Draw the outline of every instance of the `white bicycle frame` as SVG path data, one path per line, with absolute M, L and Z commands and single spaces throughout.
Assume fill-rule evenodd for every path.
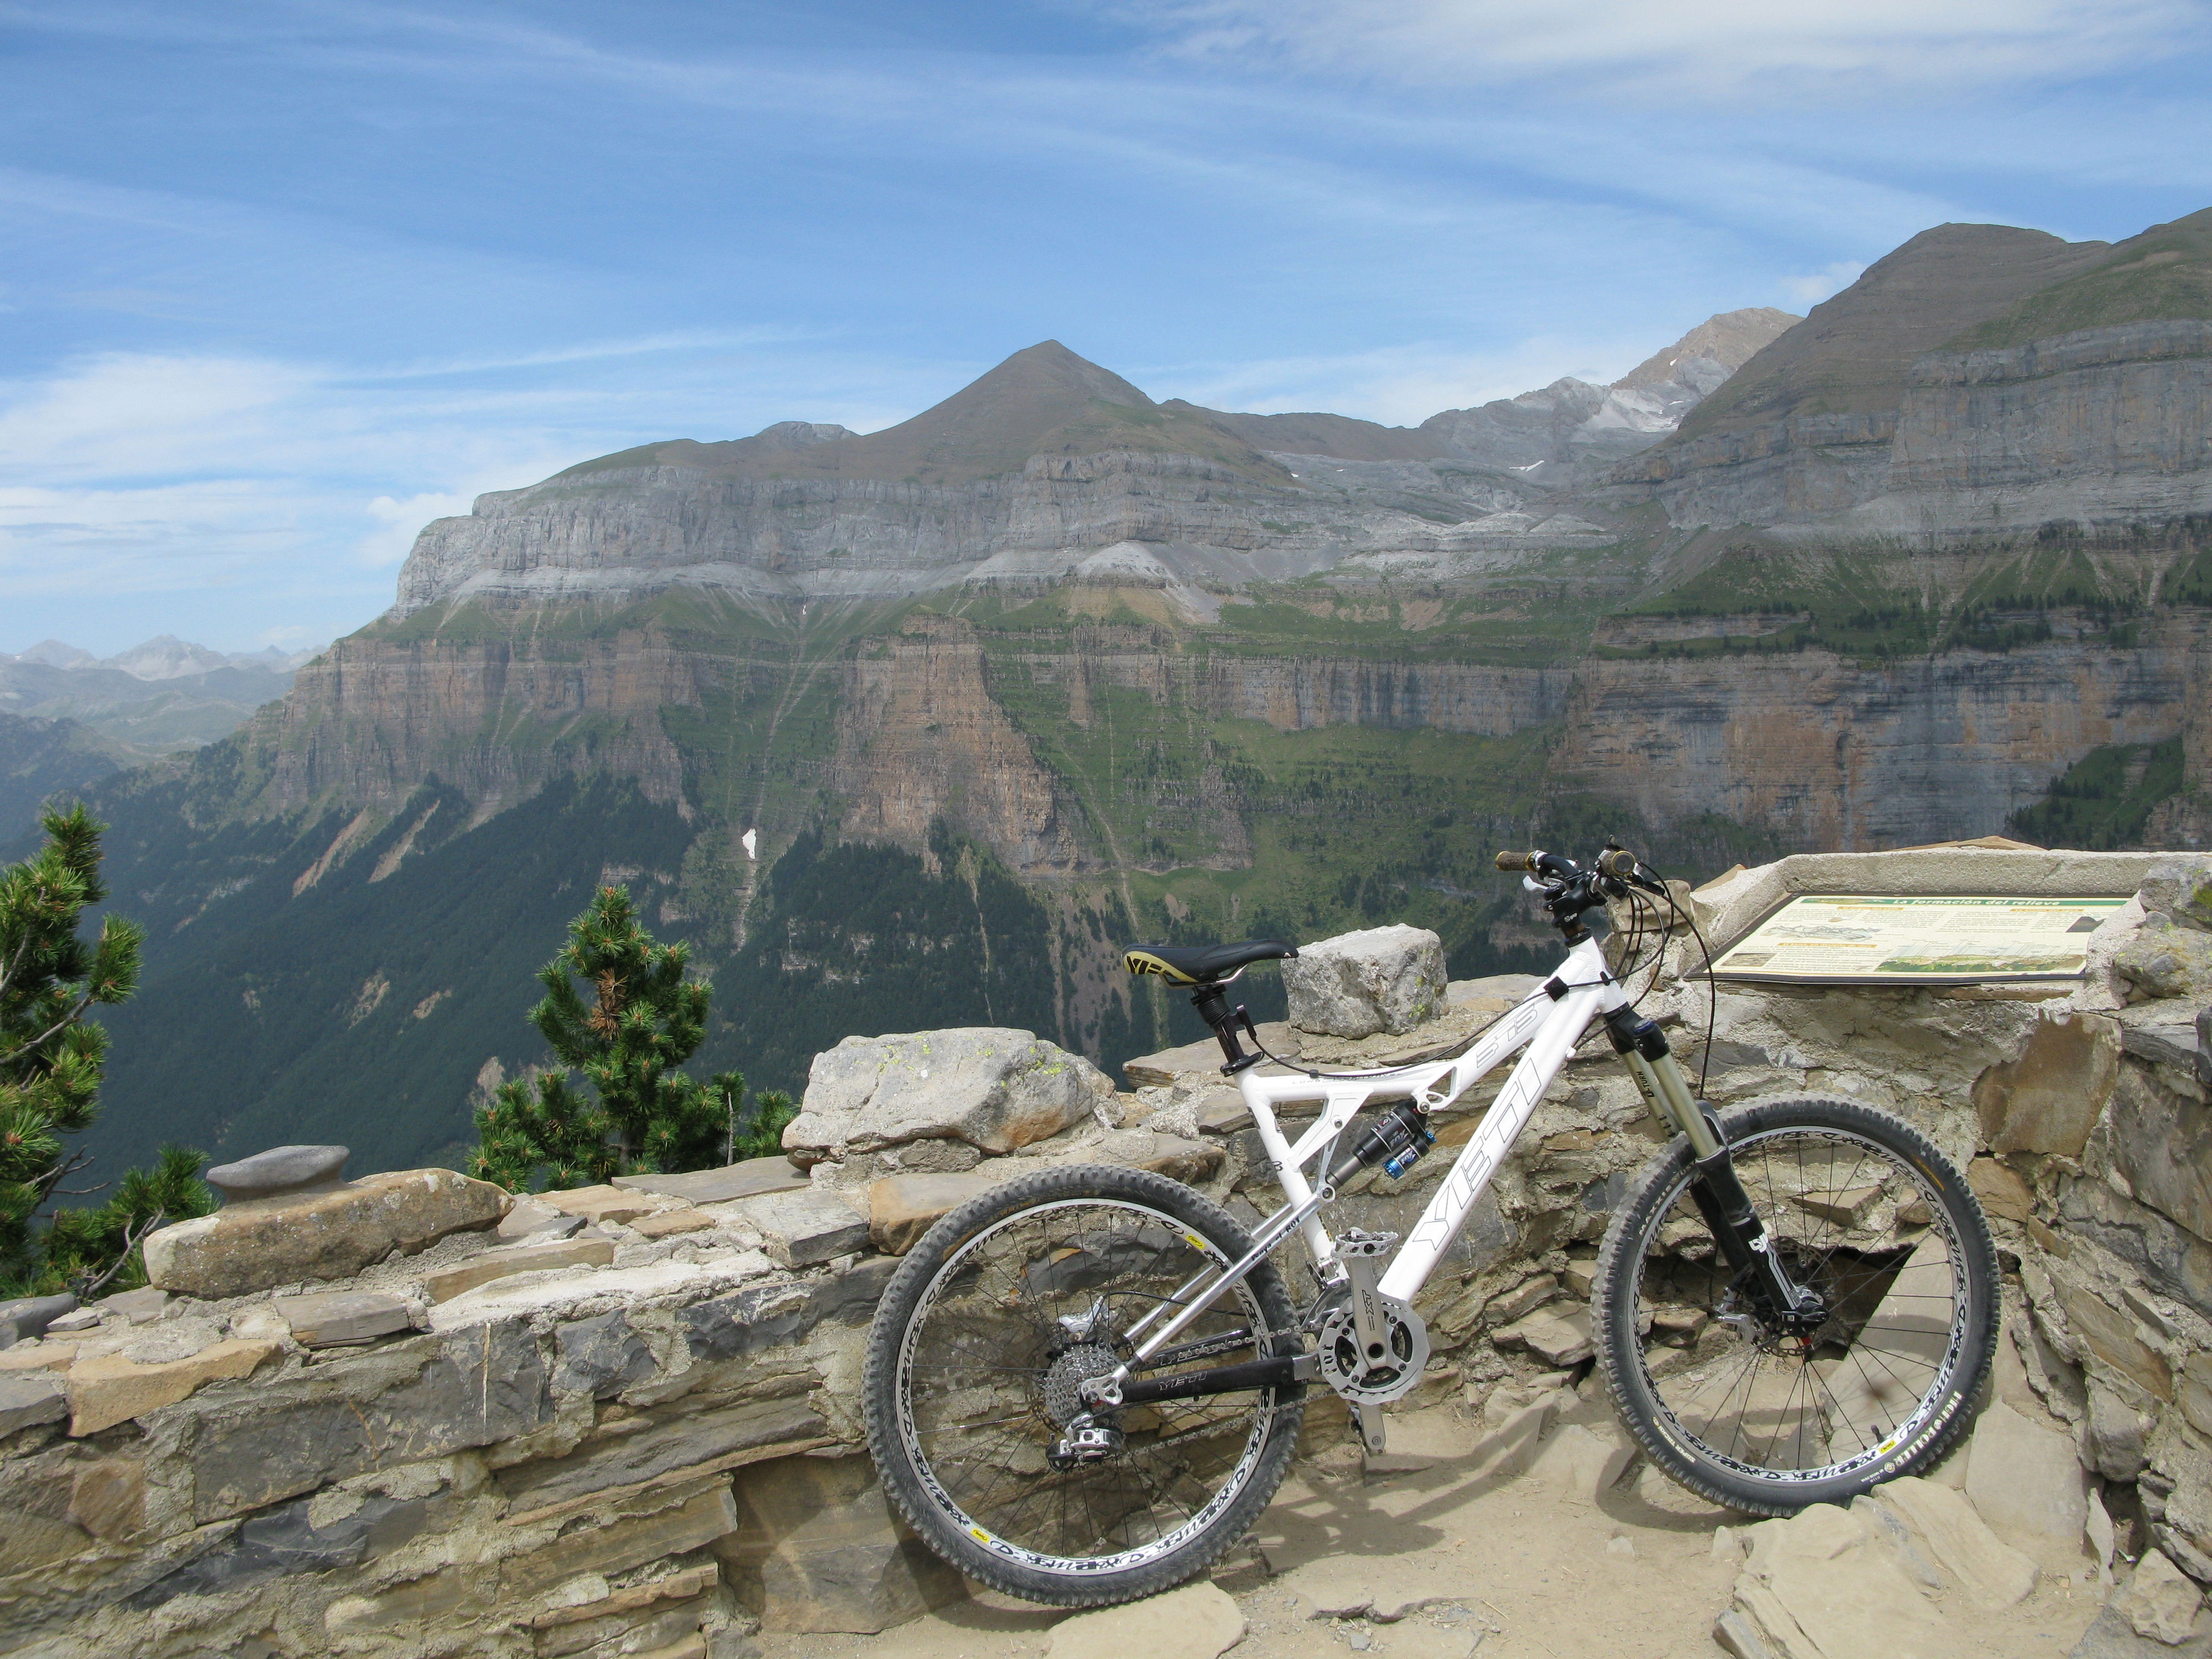
M 1340 1279 L 1338 1251 L 1319 1219 L 1319 1206 L 1334 1194 L 1317 1189 L 1306 1168 L 1323 1158 L 1353 1117 L 1372 1099 L 1411 1097 L 1428 1114 L 1450 1106 L 1516 1048 L 1527 1049 L 1376 1286 L 1381 1295 L 1408 1304 L 1431 1276 L 1553 1079 L 1594 1020 L 1630 1005 L 1595 939 L 1585 935 L 1543 989 L 1497 1019 L 1464 1055 L 1426 1064 L 1316 1077 L 1303 1073 L 1262 1075 L 1255 1066 L 1238 1073 L 1238 1086 L 1287 1201 L 1261 1228 L 1247 1256 L 1217 1273 L 1210 1267 L 1125 1334 L 1133 1341 L 1171 1306 L 1181 1311 L 1138 1346 L 1114 1382 L 1145 1364 L 1294 1231 L 1301 1231 L 1317 1271 L 1328 1283 Z M 1632 1051 L 1625 1057 L 1654 1111 L 1699 1144 L 1711 1135 L 1671 1064 L 1659 1071 Z M 1294 1143 L 1287 1141 L 1276 1117 L 1278 1107 L 1319 1099 L 1321 1115 Z

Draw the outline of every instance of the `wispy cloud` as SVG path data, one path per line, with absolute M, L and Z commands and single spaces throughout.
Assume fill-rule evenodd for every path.
M 1780 6 L 1765 0 L 1410 0 L 1384 7 L 1358 0 L 1120 0 L 1113 13 L 1157 27 L 1180 53 L 1210 58 L 1265 52 L 1307 70 L 1375 71 L 1422 82 L 1571 78 L 1698 103 L 1760 95 L 1801 96 L 1810 87 L 1853 97 L 1881 87 L 1955 88 L 2073 78 L 2203 46 L 2208 27 L 2204 8 L 2188 0 L 1802 0 Z

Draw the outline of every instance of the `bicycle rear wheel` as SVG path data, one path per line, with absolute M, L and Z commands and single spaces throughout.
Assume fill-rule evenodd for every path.
M 1131 1407 L 1098 1416 L 1122 1437 L 1111 1457 L 1058 1468 L 1047 1455 L 1082 1407 L 1076 1386 L 1130 1357 L 1132 1328 L 1158 1329 L 1205 1278 L 1249 1250 L 1249 1238 L 1227 1213 L 1202 1195 L 1162 1176 L 1103 1165 L 1041 1171 L 979 1196 L 937 1222 L 888 1284 L 871 1333 L 863 1384 L 869 1443 L 887 1492 L 926 1541 L 959 1571 L 1012 1595 L 1060 1606 L 1098 1606 L 1146 1595 L 1202 1571 L 1241 1535 L 1275 1493 L 1294 1451 L 1303 1411 L 1297 1383 Z M 1263 1262 L 1179 1335 L 1147 1376 L 1229 1365 L 1290 1352 L 1296 1318 L 1274 1267 Z
M 1597 1259 L 1593 1298 L 1599 1364 L 1620 1416 L 1658 1466 L 1688 1489 L 1753 1515 L 1788 1515 L 1816 1503 L 1844 1503 L 1884 1480 L 1926 1469 L 1958 1438 L 1992 1363 L 1998 1328 L 1999 1273 L 1987 1223 L 1965 1180 L 1926 1137 L 1898 1118 L 1855 1101 L 1802 1097 L 1759 1103 L 1722 1118 L 1737 1175 L 1791 1280 L 1821 1293 L 1830 1316 L 1813 1332 L 1788 1332 L 1764 1322 L 1720 1251 L 1692 1196 L 1693 1153 L 1680 1139 L 1645 1167 L 1616 1212 Z

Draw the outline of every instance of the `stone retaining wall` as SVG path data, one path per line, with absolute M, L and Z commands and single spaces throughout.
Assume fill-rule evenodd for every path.
M 994 1180 L 1053 1163 L 1114 1160 L 1168 1170 L 1253 1218 L 1273 1205 L 1255 1133 L 1205 1043 L 1128 1063 L 1129 1093 L 1006 1032 L 950 1032 L 902 1039 L 912 1087 L 849 1042 L 829 1070 L 803 1171 L 784 1159 L 484 1205 L 444 1171 L 416 1183 L 451 1206 L 346 1280 L 236 1286 L 252 1262 L 218 1246 L 269 1237 L 272 1221 L 253 1203 L 158 1257 L 194 1262 L 199 1296 L 131 1292 L 0 1353 L 0 1653 L 78 1659 L 110 1654 L 650 1655 L 654 1659 L 737 1659 L 755 1629 L 878 1631 L 963 1591 L 959 1581 L 892 1522 L 861 1448 L 858 1387 L 866 1327 L 895 1261 L 934 1216 Z M 2212 892 L 2199 896 L 2200 865 L 2157 873 L 2148 860 L 2043 854 L 2042 890 L 2145 892 L 2094 940 L 2083 985 L 1852 992 L 1729 988 L 1719 994 L 1708 1090 L 1720 1104 L 1807 1088 L 1873 1100 L 1918 1122 L 1965 1165 L 1995 1220 L 2008 1272 L 2007 1353 L 2077 1445 L 2081 1505 L 2212 1583 L 2212 1175 L 2196 1008 L 2212 999 Z M 1656 1143 L 1643 1104 L 1600 1036 L 1572 1059 L 1420 1301 L 1437 1352 L 1415 1403 L 1484 1395 L 1587 1361 L 1589 1267 L 1611 1208 Z M 1480 1028 L 1533 981 L 1455 983 L 1437 1020 L 1408 1033 L 1348 1039 L 1267 1028 L 1270 1049 L 1313 1064 L 1369 1064 L 1431 1052 Z M 1351 1186 L 1342 1222 L 1407 1230 L 1482 1114 L 1487 1090 L 1443 1117 L 1440 1150 L 1395 1182 L 1372 1170 Z M 1789 860 L 1700 891 L 1702 920 L 1733 930 L 1782 893 L 1838 878 Z M 1647 1003 L 1699 1064 L 1706 990 L 1669 978 Z M 1856 860 L 1844 884 L 1873 892 L 1930 879 L 1929 854 Z M 1952 890 L 2000 890 L 2027 868 L 1949 852 L 1934 859 Z M 1341 1410 L 1325 1396 L 1310 1413 L 1308 1448 L 1344 1456 Z M 344 1208 L 326 1192 L 258 1203 Z M 1008 1097 L 1017 1072 L 1042 1092 Z

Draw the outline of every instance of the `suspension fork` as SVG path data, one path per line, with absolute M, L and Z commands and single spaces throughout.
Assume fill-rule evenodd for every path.
M 1691 1144 L 1696 1171 L 1689 1190 L 1712 1237 L 1762 1316 L 1795 1323 L 1820 1311 L 1818 1297 L 1795 1285 L 1780 1261 L 1736 1172 L 1716 1114 L 1693 1097 L 1663 1034 L 1654 1021 L 1638 1018 L 1632 1008 L 1625 1006 L 1605 1017 L 1608 1036 L 1661 1128 L 1684 1135 Z

